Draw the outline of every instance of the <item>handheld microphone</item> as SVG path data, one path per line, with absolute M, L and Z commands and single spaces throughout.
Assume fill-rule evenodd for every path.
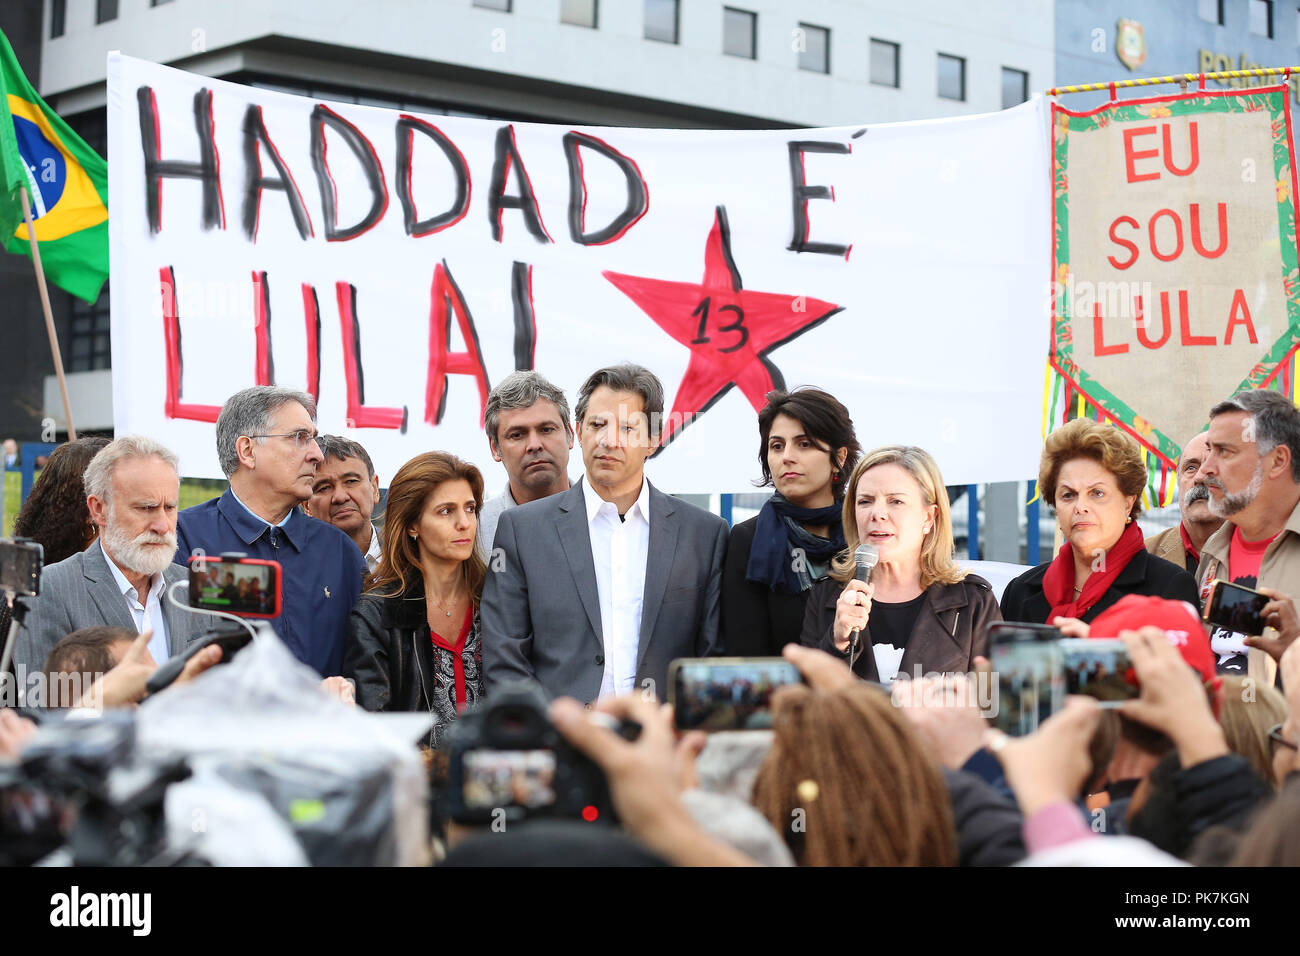
M 869 583 L 872 571 L 878 562 L 879 557 L 878 550 L 872 545 L 868 543 L 862 543 L 855 549 L 854 554 L 856 568 L 855 579 L 864 583 Z M 857 655 L 857 647 L 859 636 L 859 629 L 855 628 L 850 632 L 849 639 L 850 644 L 849 653 L 850 670 L 853 668 Z

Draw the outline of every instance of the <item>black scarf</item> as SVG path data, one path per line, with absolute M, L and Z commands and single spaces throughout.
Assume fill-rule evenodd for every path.
M 762 584 L 777 593 L 799 594 L 809 589 L 815 582 L 808 567 L 809 559 L 825 561 L 846 548 L 842 525 L 842 500 L 823 508 L 809 509 L 796 507 L 777 492 L 763 506 L 757 518 L 754 538 L 746 571 L 747 580 Z M 828 539 L 815 536 L 804 529 L 803 524 L 828 525 L 830 535 Z M 796 550 L 802 550 L 804 561 L 796 560 Z

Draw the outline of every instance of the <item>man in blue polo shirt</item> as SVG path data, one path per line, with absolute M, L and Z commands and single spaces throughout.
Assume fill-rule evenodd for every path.
M 339 529 L 299 512 L 296 505 L 310 498 L 318 464 L 324 458 L 316 442 L 315 403 L 309 394 L 282 387 L 256 386 L 238 392 L 225 402 L 215 427 L 219 462 L 230 483 L 224 495 L 179 513 L 177 562 L 186 563 L 196 548 L 209 555 L 243 551 L 248 557 L 275 560 L 282 565 L 283 611 L 271 626 L 298 659 L 327 676 L 340 674 L 345 644 L 350 638 L 349 613 L 360 594 L 366 567 L 363 555 L 349 537 Z

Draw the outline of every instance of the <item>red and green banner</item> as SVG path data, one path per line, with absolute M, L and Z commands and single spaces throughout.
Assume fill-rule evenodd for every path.
M 1210 407 L 1242 388 L 1297 388 L 1293 357 L 1300 339 L 1300 295 L 1295 214 L 1296 175 L 1286 87 L 1243 91 L 1207 91 L 1114 102 L 1080 113 L 1053 104 L 1053 334 L 1043 402 L 1045 430 L 1081 414 L 1113 421 L 1141 443 L 1148 458 L 1153 496 L 1163 503 L 1172 499 L 1174 473 L 1182 444 L 1205 427 Z

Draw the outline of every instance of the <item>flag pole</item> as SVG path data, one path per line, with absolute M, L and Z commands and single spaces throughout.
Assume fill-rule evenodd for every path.
M 46 282 L 31 214 L 31 202 L 26 186 L 21 186 L 21 198 L 35 272 L 48 336 L 65 414 L 69 441 L 75 441 L 77 437 L 73 420 L 64 369 L 56 334 Z

